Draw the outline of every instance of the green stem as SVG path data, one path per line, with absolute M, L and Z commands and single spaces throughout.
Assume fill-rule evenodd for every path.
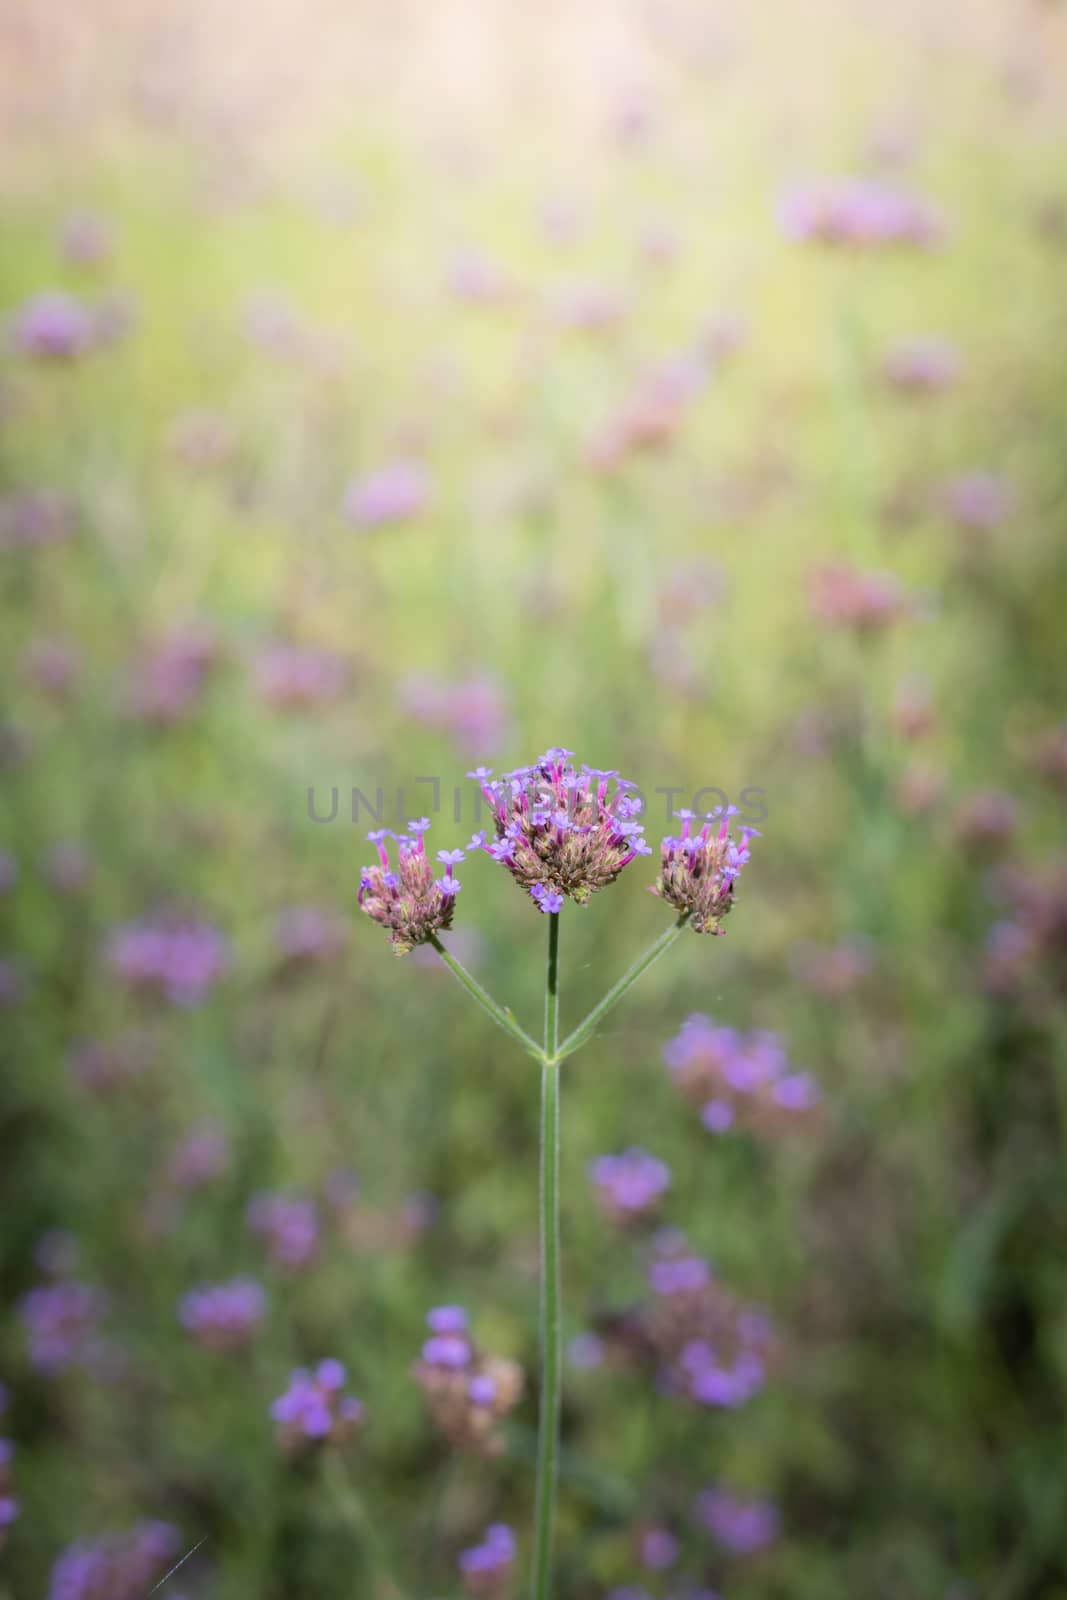
M 368 1514 L 360 1497 L 353 1487 L 341 1459 L 336 1450 L 328 1448 L 323 1452 L 325 1477 L 337 1507 L 356 1539 L 365 1558 L 374 1593 L 390 1600 L 403 1600 L 403 1592 L 391 1575 L 390 1566 L 377 1534 L 374 1522 Z
M 540 1323 L 542 1362 L 538 1448 L 533 1587 L 533 1600 L 550 1600 L 552 1585 L 552 1557 L 559 1437 L 561 1345 L 560 1291 L 559 1154 L 558 976 L 559 914 L 550 914 L 546 991 L 544 1053 L 542 1072 L 540 1198 L 541 1268 L 541 1312 Z
M 687 925 L 690 916 L 686 913 L 679 917 L 678 921 L 661 935 L 645 953 L 608 992 L 579 1025 L 555 1051 L 555 1060 L 560 1063 L 585 1043 L 605 1016 L 612 1010 L 636 981 L 676 940 Z
M 499 1005 L 455 957 L 448 952 L 435 934 L 431 934 L 428 940 L 457 979 L 491 1019 L 538 1061 L 544 1059 L 541 1047 L 523 1030 L 509 1011 Z

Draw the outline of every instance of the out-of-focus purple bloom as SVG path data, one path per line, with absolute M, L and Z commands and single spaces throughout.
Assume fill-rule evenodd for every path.
M 218 930 L 202 922 L 177 917 L 129 924 L 113 933 L 108 945 L 108 958 L 123 980 L 136 990 L 163 995 L 177 1006 L 194 1006 L 203 1001 L 229 964 L 228 945 Z
M 699 1495 L 696 1508 L 698 1516 L 719 1544 L 732 1553 L 744 1556 L 756 1554 L 774 1542 L 779 1535 L 780 1519 L 778 1511 L 773 1503 L 765 1499 L 746 1499 L 714 1486 Z
M 337 913 L 325 908 L 305 906 L 293 906 L 283 909 L 278 915 L 275 925 L 275 941 L 286 966 L 307 966 L 329 962 L 344 949 L 348 941 L 348 926 Z
M 942 498 L 945 513 L 958 527 L 966 531 L 985 532 L 992 530 L 1007 519 L 1014 507 L 1014 496 L 1010 485 L 991 473 L 977 471 L 956 477 L 945 486 Z
M 210 411 L 187 412 L 176 418 L 171 427 L 169 435 L 169 446 L 175 457 L 183 466 L 194 472 L 208 472 L 220 466 L 230 458 L 234 447 L 232 431 L 226 418 Z
M 512 1574 L 516 1552 L 516 1541 L 512 1530 L 504 1524 L 493 1524 L 486 1529 L 481 1542 L 460 1552 L 458 1559 L 458 1566 L 466 1593 L 476 1597 L 498 1596 L 505 1591 Z
M 203 1187 L 217 1179 L 227 1169 L 230 1159 L 230 1141 L 225 1129 L 219 1122 L 208 1120 L 195 1125 L 184 1135 L 175 1148 L 167 1165 L 166 1174 L 167 1184 L 174 1189 L 192 1191 Z
M 138 1524 L 126 1534 L 76 1542 L 67 1548 L 56 1561 L 51 1572 L 48 1600 L 143 1600 L 153 1584 L 162 1578 L 180 1549 L 178 1531 L 168 1523 L 152 1521 Z
M 670 1185 L 670 1169 L 666 1164 L 639 1147 L 634 1147 L 618 1155 L 602 1155 L 589 1164 L 589 1175 L 595 1187 L 601 1207 L 611 1220 L 625 1224 L 646 1217 L 657 1210 Z
M 307 1266 L 316 1256 L 319 1240 L 319 1218 L 314 1202 L 306 1199 L 288 1197 L 282 1194 L 265 1192 L 253 1196 L 248 1205 L 247 1216 L 250 1227 L 266 1242 L 275 1263 L 284 1268 L 293 1269 Z
M 426 725 L 451 735 L 465 751 L 475 755 L 505 741 L 510 729 L 511 715 L 507 696 L 497 682 L 489 676 L 479 675 L 449 683 L 427 675 L 414 675 L 400 681 L 397 700 L 405 712 Z
M 333 701 L 343 692 L 347 678 L 347 668 L 342 658 L 328 651 L 278 644 L 263 652 L 256 663 L 255 676 L 256 691 L 262 700 L 275 709 L 284 710 L 304 709 Z
M 482 1354 L 469 1334 L 467 1315 L 463 1307 L 451 1305 L 431 1309 L 426 1319 L 430 1334 L 412 1371 L 437 1426 L 448 1439 L 459 1448 L 481 1455 L 499 1453 L 501 1443 L 497 1423 L 515 1407 L 522 1393 L 522 1373 L 517 1364 L 509 1359 Z
M 209 671 L 217 662 L 219 653 L 217 640 L 211 632 L 199 627 L 190 627 L 153 646 L 136 665 L 131 674 L 129 702 L 131 714 L 139 720 L 165 727 L 177 723 L 192 710 L 204 689 Z
M 774 1131 L 790 1116 L 815 1110 L 822 1096 L 812 1076 L 792 1070 L 784 1044 L 777 1036 L 758 1029 L 746 1034 L 720 1025 L 704 1014 L 696 1013 L 687 1018 L 678 1033 L 664 1047 L 663 1058 L 677 1087 L 687 1099 L 701 1108 L 702 1121 L 709 1132 L 723 1133 L 736 1124 L 756 1131 Z
M 12 323 L 12 338 L 16 349 L 29 357 L 57 361 L 70 361 L 86 353 L 94 344 L 94 325 L 91 313 L 73 296 L 62 290 L 43 291 L 34 296 L 16 313 Z
M 585 1332 L 575 1336 L 567 1346 L 567 1358 L 571 1365 L 580 1370 L 592 1370 L 602 1366 L 604 1359 L 604 1349 L 602 1340 L 593 1333 Z
M 314 1372 L 299 1367 L 291 1373 L 287 1390 L 271 1405 L 271 1416 L 279 1426 L 279 1441 L 285 1450 L 293 1451 L 312 1443 L 345 1443 L 363 1421 L 364 1407 L 357 1397 L 343 1393 L 347 1378 L 344 1366 L 334 1359 L 328 1358 L 319 1363 Z
M 0 548 L 18 548 L 53 545 L 69 538 L 75 527 L 74 508 L 64 496 L 56 492 L 44 490 L 10 494 L 0 499 Z
M 903 619 L 910 610 L 909 600 L 899 580 L 891 573 L 861 571 L 845 563 L 837 562 L 822 566 L 813 573 L 811 580 L 811 608 L 816 619 L 831 626 L 851 628 L 859 633 L 872 633 Z
M 827 947 L 810 944 L 799 946 L 791 960 L 791 965 L 799 979 L 815 992 L 828 998 L 839 999 L 852 992 L 872 969 L 874 959 L 872 951 L 867 942 L 854 936 L 842 940 L 836 945 Z
M 429 499 L 429 480 L 425 467 L 412 459 L 393 463 L 351 483 L 345 497 L 345 514 L 358 527 L 371 529 L 405 522 L 419 515 L 425 508 Z
M 604 336 L 616 332 L 622 325 L 628 310 L 626 299 L 619 291 L 600 284 L 575 282 L 567 286 L 555 296 L 550 306 L 550 316 L 556 324 L 569 330 Z
M 667 1570 L 676 1563 L 680 1552 L 678 1539 L 667 1529 L 661 1526 L 653 1526 L 642 1530 L 639 1541 L 639 1557 L 641 1564 L 649 1570 L 658 1571 Z
M 934 207 L 916 195 L 876 179 L 847 178 L 800 186 L 791 191 L 781 204 L 780 219 L 784 232 L 793 239 L 861 248 L 901 245 L 929 247 L 939 242 L 944 228 Z
M 1019 818 L 1019 805 L 1014 797 L 1000 790 L 990 789 L 974 792 L 963 801 L 958 809 L 953 822 L 953 830 L 958 841 L 968 849 L 988 857 L 1000 853 L 1010 845 L 1017 831 Z
M 457 253 L 449 264 L 446 277 L 447 288 L 456 299 L 468 305 L 499 306 L 514 299 L 514 286 L 505 272 L 485 254 L 469 247 Z
M 179 1303 L 178 1314 L 180 1322 L 203 1346 L 214 1350 L 226 1352 L 242 1349 L 251 1341 L 266 1311 L 266 1296 L 261 1285 L 253 1279 L 245 1277 L 214 1285 L 202 1285 L 186 1294 Z
M 932 395 L 951 387 L 958 379 L 961 368 L 961 359 L 957 347 L 946 339 L 936 336 L 922 336 L 908 339 L 894 346 L 885 357 L 882 369 L 886 381 L 893 387 L 906 393 L 918 395 Z
M 100 1349 L 99 1327 L 107 1305 L 106 1297 L 96 1286 L 74 1281 L 62 1281 L 36 1287 L 28 1292 L 21 1301 L 20 1312 L 27 1334 L 29 1357 L 32 1364 L 45 1375 L 54 1376 L 70 1367 L 93 1362 Z
M 15 1496 L 11 1470 L 14 1456 L 14 1446 L 9 1439 L 0 1436 L 0 1549 L 2 1551 L 7 1530 L 17 1520 L 19 1513 L 19 1503 Z M 3 1411 L 6 1393 L 0 1395 L 0 1415 Z

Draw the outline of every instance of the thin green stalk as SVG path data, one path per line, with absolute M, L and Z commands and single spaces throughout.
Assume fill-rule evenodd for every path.
M 579 1025 L 555 1051 L 555 1060 L 560 1063 L 586 1042 L 606 1015 L 612 1010 L 636 981 L 676 940 L 687 925 L 689 918 L 688 913 L 682 915 L 674 925 L 663 933 L 646 952 L 608 992 Z
M 378 1535 L 374 1521 L 368 1514 L 359 1495 L 352 1484 L 337 1450 L 328 1449 L 323 1452 L 325 1476 L 338 1510 L 356 1539 L 366 1563 L 374 1593 L 389 1600 L 403 1600 L 403 1592 L 392 1575 L 389 1562 Z
M 430 934 L 429 941 L 457 979 L 491 1019 L 538 1061 L 543 1061 L 543 1050 L 519 1025 L 510 1011 L 500 1006 L 454 956 L 448 952 L 435 934 Z
M 559 1181 L 559 1134 L 558 987 L 559 914 L 550 914 L 546 989 L 544 1051 L 542 1071 L 540 1198 L 541 1264 L 541 1335 L 542 1367 L 538 1448 L 532 1600 L 550 1600 L 552 1585 L 552 1553 L 558 1464 L 561 1355 Z

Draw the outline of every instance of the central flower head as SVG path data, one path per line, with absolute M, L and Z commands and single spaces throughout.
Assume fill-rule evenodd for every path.
M 560 911 L 565 897 L 584 905 L 595 891 L 613 882 L 634 856 L 651 854 L 639 822 L 642 800 L 629 792 L 636 787 L 613 772 L 571 765 L 572 752 L 553 747 L 532 766 L 519 768 L 494 781 L 490 769 L 479 768 L 467 775 L 477 780 L 492 810 L 495 840 L 487 844 L 483 834 L 471 841 L 505 866 L 545 914 Z

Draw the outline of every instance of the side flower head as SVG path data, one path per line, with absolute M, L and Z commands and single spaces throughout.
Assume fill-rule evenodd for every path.
M 545 915 L 558 912 L 567 898 L 583 906 L 595 891 L 613 882 L 636 855 L 650 853 L 639 821 L 640 801 L 626 793 L 635 786 L 615 774 L 583 766 L 577 771 L 570 761 L 573 752 L 553 747 L 531 766 L 518 769 L 495 781 L 484 766 L 469 774 L 478 782 L 490 807 L 496 836 L 486 853 L 503 864 Z
M 738 840 L 734 839 L 729 830 L 729 817 L 737 808 L 728 808 L 716 827 L 717 813 L 709 814 L 698 833 L 692 831 L 693 822 L 700 820 L 688 812 L 676 813 L 682 820 L 681 836 L 664 838 L 661 847 L 661 872 L 650 891 L 690 917 L 693 930 L 699 933 L 723 934 L 722 923 L 733 906 L 736 880 L 750 857 L 749 838 L 758 831 L 747 827 L 740 829 Z
M 426 818 L 410 823 L 410 833 L 394 837 L 382 828 L 367 836 L 378 848 L 380 863 L 362 868 L 358 900 L 361 909 L 386 930 L 397 955 L 405 955 L 416 946 L 428 942 L 435 933 L 451 928 L 456 896 L 461 886 L 452 869 L 465 856 L 461 850 L 438 852 L 438 861 L 444 864 L 444 875 L 435 878 L 435 868 L 425 850 Z M 385 840 L 393 837 L 399 857 L 393 869 Z

